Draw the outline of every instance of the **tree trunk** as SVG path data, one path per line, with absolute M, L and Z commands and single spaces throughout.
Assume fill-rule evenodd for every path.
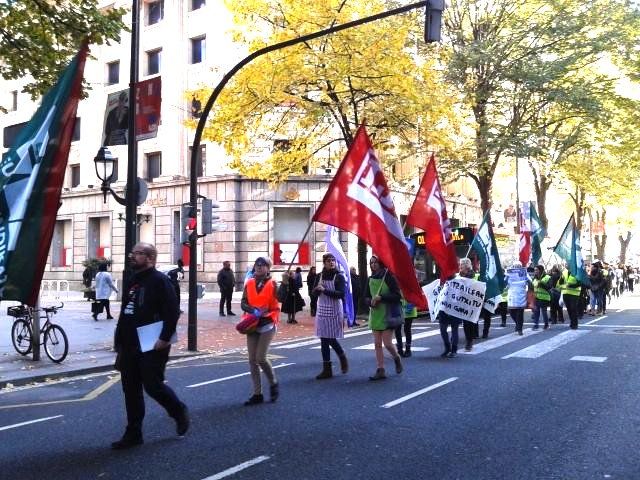
M 594 236 L 596 244 L 596 250 L 597 258 L 604 261 L 606 246 L 607 236 L 603 229 L 603 233 Z M 601 216 L 600 212 L 596 212 L 596 223 L 599 227 L 601 221 L 604 227 L 606 216 L 606 210 L 603 209 Z
M 533 166 L 530 164 L 532 172 L 534 173 L 534 182 L 535 192 L 538 209 L 538 214 L 541 225 L 545 231 L 548 231 L 548 218 L 546 214 L 546 197 L 552 181 L 546 176 L 541 174 L 539 175 Z
M 626 254 L 629 243 L 632 237 L 631 231 L 627 231 L 626 239 L 621 235 L 619 235 L 620 249 L 619 263 L 622 264 L 626 264 Z

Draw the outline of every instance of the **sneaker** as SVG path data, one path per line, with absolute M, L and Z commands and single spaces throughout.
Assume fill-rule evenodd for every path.
M 141 432 L 133 432 L 127 428 L 127 429 L 121 439 L 117 441 L 111 443 L 111 448 L 114 450 L 123 450 L 144 444 Z
M 279 396 L 279 384 L 277 383 L 275 384 L 270 386 L 270 400 L 272 403 L 276 402 Z
M 457 357 L 457 353 L 455 352 L 449 352 L 447 355 L 448 358 L 453 358 Z
M 263 403 L 264 402 L 264 398 L 262 394 L 254 394 L 246 401 L 244 403 L 245 406 L 249 406 Z
M 184 436 L 188 430 L 190 425 L 190 419 L 189 412 L 187 406 L 183 404 L 182 412 L 175 418 L 176 424 L 176 432 L 178 436 Z

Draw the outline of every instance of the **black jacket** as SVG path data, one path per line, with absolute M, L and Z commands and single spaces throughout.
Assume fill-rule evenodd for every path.
M 235 290 L 235 276 L 233 272 L 230 268 L 228 269 L 222 268 L 218 273 L 217 278 L 217 282 L 220 290 L 226 289 L 227 290 Z
M 174 334 L 179 316 L 179 305 L 175 290 L 167 276 L 154 268 L 150 268 L 133 274 L 129 282 L 129 287 L 123 291 L 121 310 L 115 334 L 115 347 L 118 352 L 122 349 L 132 350 L 139 350 L 139 345 L 136 328 L 162 320 L 163 326 L 159 339 L 169 341 Z

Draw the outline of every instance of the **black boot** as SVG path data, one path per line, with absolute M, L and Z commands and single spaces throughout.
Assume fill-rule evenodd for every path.
M 143 444 L 143 439 L 141 430 L 137 428 L 127 427 L 121 439 L 112 443 L 111 448 L 115 450 L 122 450 L 127 449 Z
M 323 368 L 320 374 L 319 373 L 316 377 L 316 379 L 322 380 L 320 379 L 327 379 L 332 377 L 332 363 L 329 361 L 323 361 Z
M 277 383 L 270 386 L 270 400 L 272 403 L 277 401 L 277 400 L 279 396 L 279 384 Z
M 349 367 L 347 358 L 345 353 L 339 355 L 340 366 L 341 368 L 341 373 L 345 374 L 348 373 Z
M 404 356 L 403 345 L 402 343 L 398 343 L 397 345 L 396 343 L 396 348 L 399 356 L 403 357 Z
M 411 344 L 407 343 L 405 346 L 404 357 L 411 357 L 412 355 L 411 348 Z
M 249 406 L 263 403 L 265 397 L 261 394 L 254 394 L 246 401 L 244 403 L 245 406 Z

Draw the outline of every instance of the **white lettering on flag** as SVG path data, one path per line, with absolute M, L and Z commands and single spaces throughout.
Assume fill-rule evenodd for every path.
M 384 177 L 376 157 L 373 151 L 369 150 L 347 190 L 347 196 L 362 204 L 377 216 L 386 226 L 389 232 L 404 243 L 405 239 L 399 222 L 396 217 L 394 205 L 389 191 L 384 185 Z
M 426 204 L 433 209 L 437 215 L 440 226 L 440 229 L 443 236 L 443 241 L 447 246 L 453 242 L 450 221 L 448 218 L 444 218 L 446 215 L 446 207 L 438 182 L 434 182 Z

